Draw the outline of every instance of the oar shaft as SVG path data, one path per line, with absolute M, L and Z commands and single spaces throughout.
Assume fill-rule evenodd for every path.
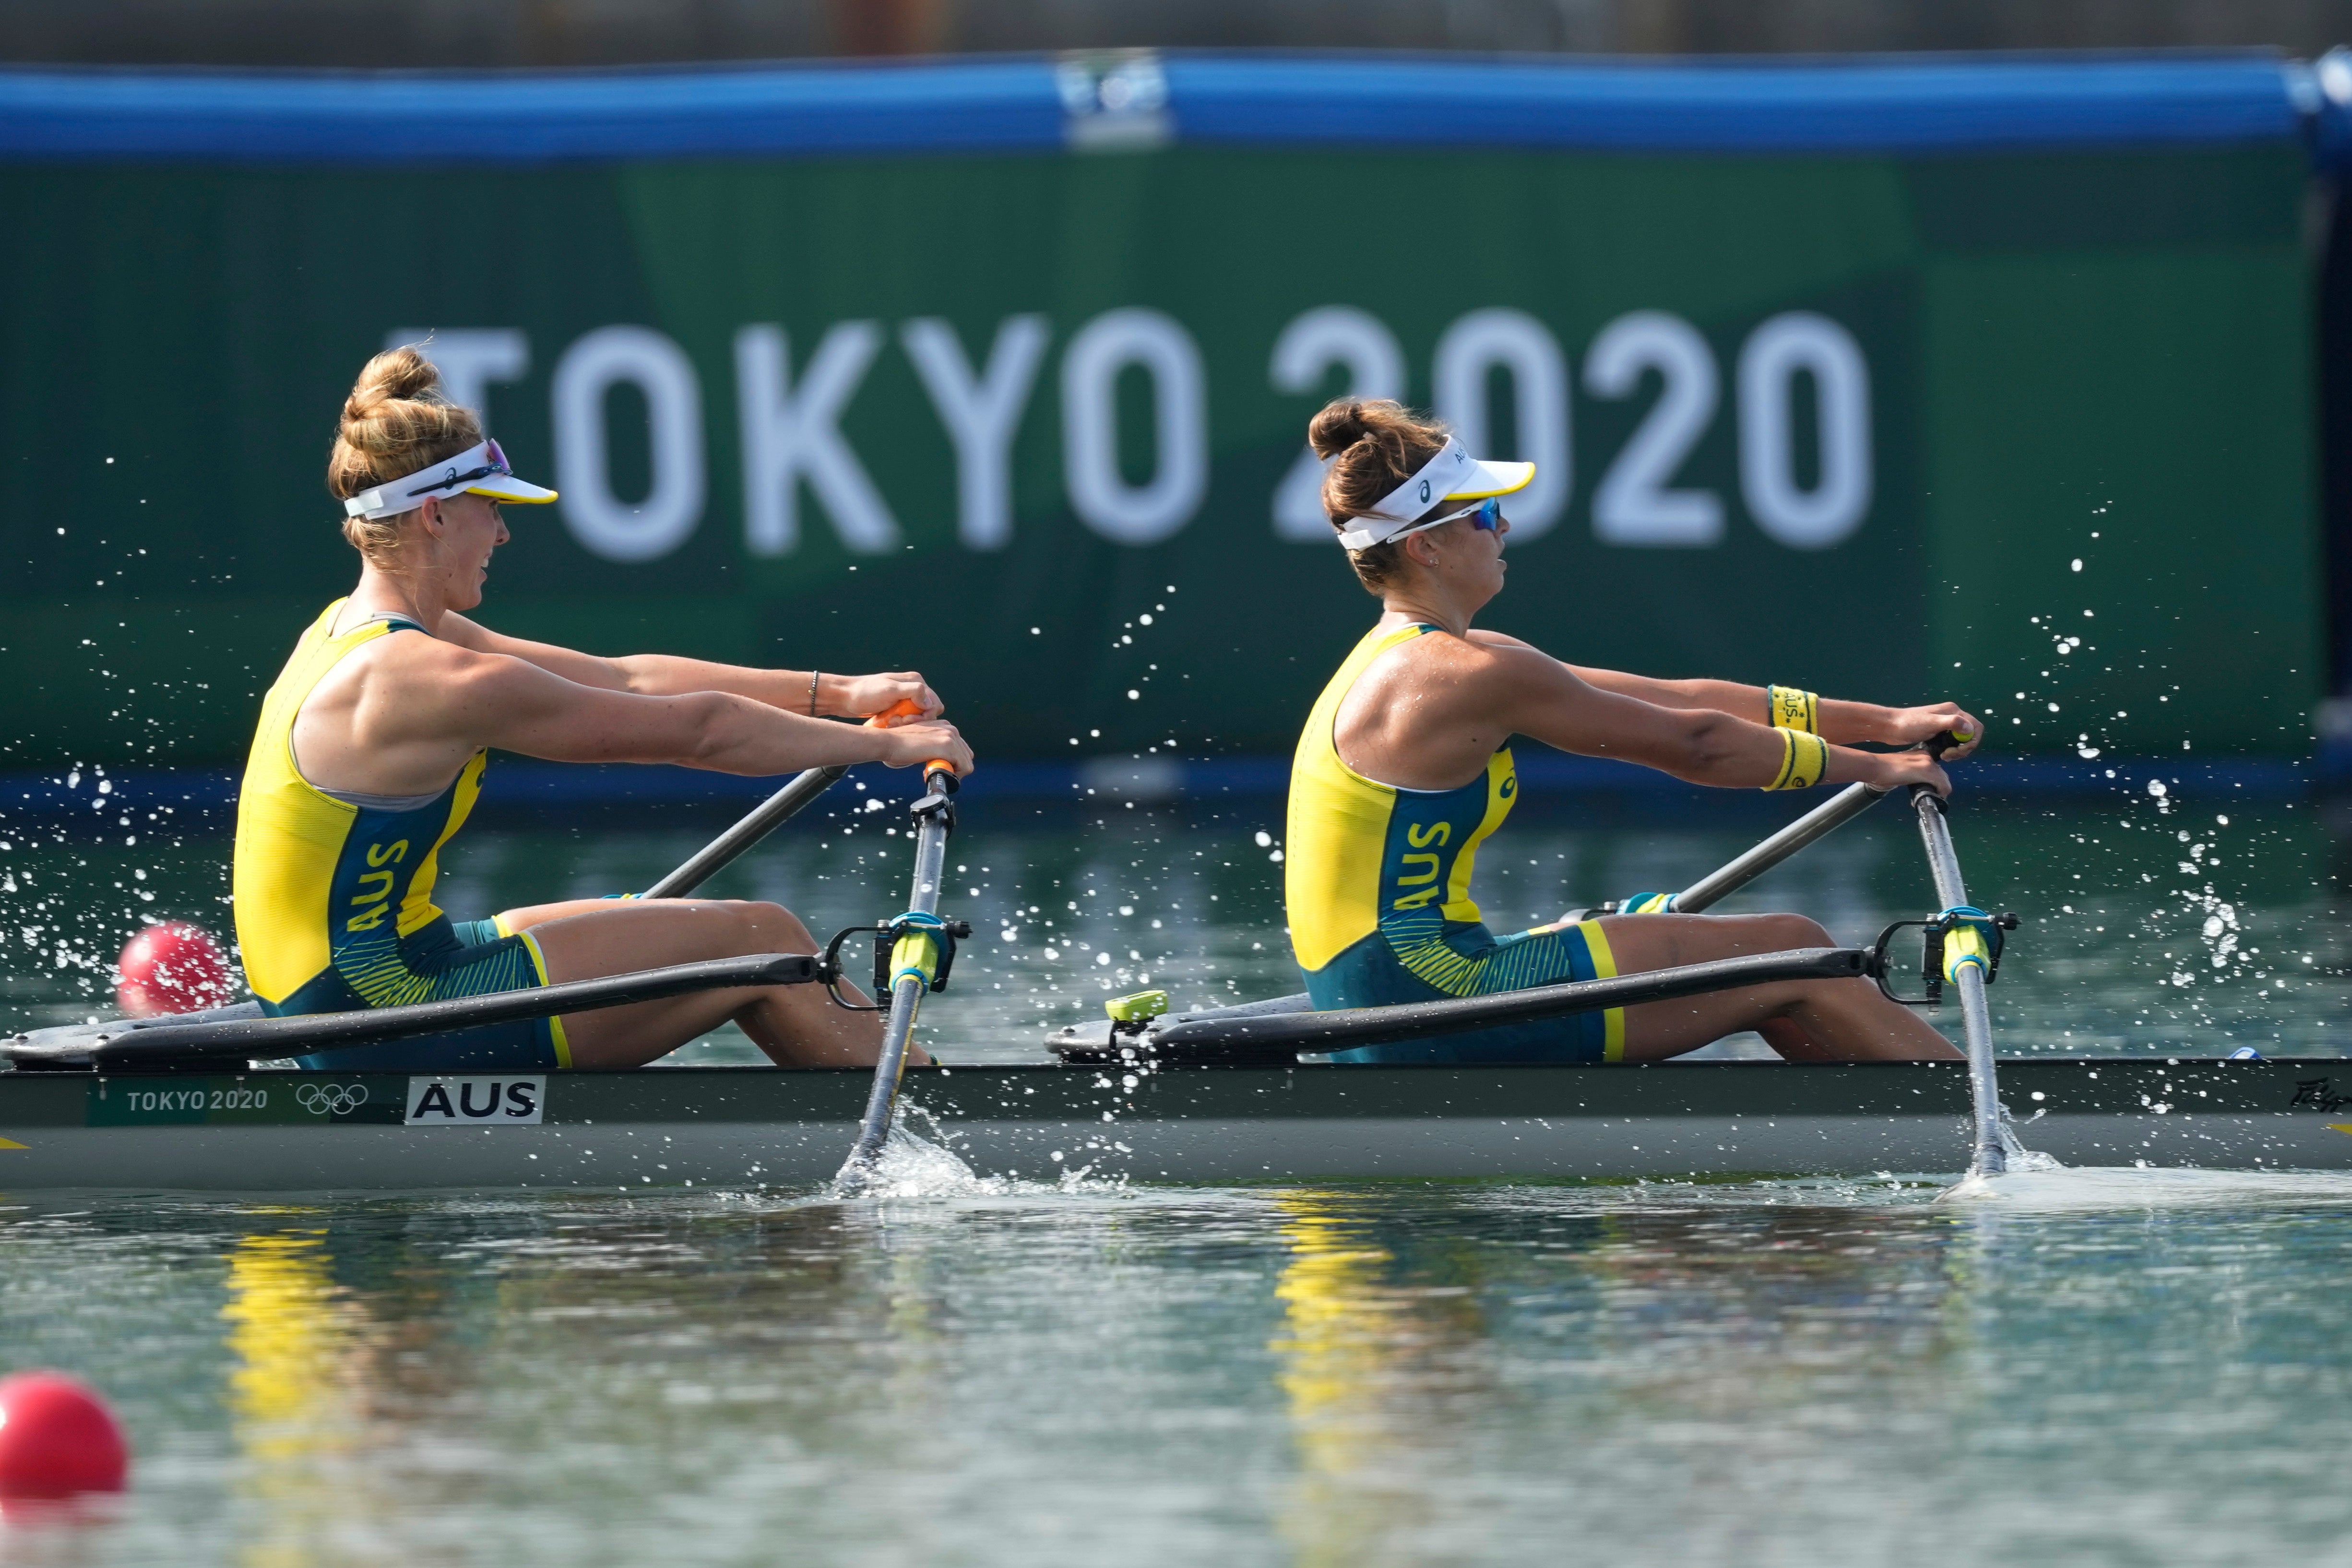
M 1888 792 L 1883 787 L 1856 783 L 1673 897 L 1672 908 L 1675 912 L 1697 914 L 1871 807 Z
M 760 805 L 639 896 L 646 900 L 686 897 L 816 798 L 848 771 L 846 764 L 811 768 L 798 774 Z
M 1963 964 L 1956 978 L 1964 1025 L 1964 1047 L 1969 1068 L 1972 1107 L 1973 1173 L 1998 1174 L 2006 1169 L 2006 1151 L 2000 1136 L 1997 1077 L 1983 974 L 1974 964 Z M 1947 910 L 1967 905 L 1969 900 L 1942 804 L 1930 790 L 1915 786 L 1913 802 L 1938 899 Z
M 898 1092 L 912 1033 L 928 983 L 923 975 L 910 973 L 896 977 L 872 1087 L 856 1141 L 837 1181 L 845 1190 L 854 1190 L 873 1169 L 888 1137 Z M 929 794 L 942 804 L 918 817 L 916 862 L 908 911 L 929 916 L 937 913 L 950 822 L 943 799 L 953 789 L 954 776 L 943 767 L 926 775 Z

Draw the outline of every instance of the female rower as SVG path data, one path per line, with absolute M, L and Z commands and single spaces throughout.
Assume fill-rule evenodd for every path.
M 1309 442 L 1328 462 L 1322 499 L 1358 577 L 1384 609 L 1316 702 L 1296 752 L 1287 814 L 1286 902 L 1294 950 L 1318 1008 L 1356 1007 L 1473 995 L 1830 942 L 1819 924 L 1799 916 L 1611 915 L 1495 937 L 1468 894 L 1475 851 L 1507 816 L 1517 793 L 1508 737 L 1522 733 L 1565 751 L 1637 762 L 1696 784 L 1786 790 L 1824 782 L 1950 788 L 1943 770 L 1923 752 L 1866 752 L 1838 742 L 1906 743 L 1951 732 L 1970 751 L 1981 726 L 1951 703 L 1899 710 L 1715 680 L 1664 680 L 1563 663 L 1518 640 L 1470 625 L 1505 584 L 1503 498 L 1532 481 L 1533 465 L 1475 460 L 1441 426 L 1387 400 L 1333 402 L 1312 420 Z M 1340 1053 L 1359 1061 L 1656 1060 L 1750 1028 L 1791 1059 L 1906 1059 L 1958 1055 L 1937 1032 L 1864 980 L 1784 983 Z
M 405 346 L 373 357 L 345 403 L 327 482 L 345 508 L 344 534 L 362 557 L 358 586 L 309 626 L 266 699 L 240 792 L 234 873 L 235 910 L 247 977 L 267 1013 L 278 1016 L 406 1004 L 530 987 L 706 959 L 814 948 L 803 924 L 776 904 L 709 900 L 562 901 L 455 924 L 430 901 L 439 858 L 477 799 L 488 747 L 562 762 L 672 763 L 753 777 L 871 760 L 899 767 L 942 756 L 968 771 L 971 754 L 918 673 L 847 676 L 731 667 L 658 655 L 603 658 L 500 635 L 473 622 L 493 551 L 509 541 L 500 502 L 549 503 L 556 493 L 517 479 L 472 412 L 445 400 L 434 365 Z M 866 1065 L 881 1037 L 876 1015 L 835 1007 L 818 984 L 720 991 L 320 1054 L 304 1065 L 342 1070 L 530 1070 L 640 1066 L 731 1018 L 779 1065 Z M 908 699 L 921 715 L 887 729 L 830 721 L 886 712 Z

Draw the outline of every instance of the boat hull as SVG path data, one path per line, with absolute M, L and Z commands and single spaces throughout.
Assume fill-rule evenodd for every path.
M 1170 1067 L 1133 1073 L 1043 1065 L 912 1072 L 908 1099 L 976 1173 L 1044 1179 L 1081 1168 L 1097 1178 L 1215 1184 L 1350 1179 L 1687 1177 L 1952 1172 L 1966 1163 L 1969 1094 L 1963 1065 L 1726 1063 L 1525 1067 Z M 238 1076 L 0 1074 L 0 1190 L 274 1191 L 806 1186 L 831 1178 L 850 1145 L 868 1082 L 861 1071 L 677 1068 L 461 1079 L 256 1071 Z M 2070 1164 L 2264 1169 L 2352 1169 L 2352 1061 L 2024 1060 L 2002 1064 L 2002 1089 L 2029 1145 Z

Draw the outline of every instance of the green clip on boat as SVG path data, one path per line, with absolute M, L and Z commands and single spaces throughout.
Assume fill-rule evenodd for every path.
M 1997 1173 L 2009 1155 L 1999 1096 L 2031 1110 L 2033 1144 L 2065 1163 L 2268 1168 L 2352 1168 L 2352 1068 L 2337 1061 L 2037 1059 L 1994 1065 L 1986 997 L 2011 919 L 1969 909 L 1939 801 L 1914 798 L 1944 912 L 1889 929 L 1874 947 L 1806 949 L 1460 1000 L 1318 1014 L 1300 996 L 1174 1014 L 1158 993 L 1112 1002 L 1106 1021 L 1061 1030 L 1045 1062 L 921 1072 L 919 1098 L 957 1153 L 979 1173 L 1044 1177 L 1082 1169 L 1104 1178 L 1216 1183 L 1382 1177 L 1610 1177 L 1949 1171 L 1965 1150 L 1973 1173 Z M 488 996 L 343 1014 L 264 1019 L 254 1007 L 42 1030 L 14 1037 L 0 1081 L 0 1186 L 9 1189 L 387 1190 L 812 1185 L 869 1164 L 893 1096 L 866 1070 L 701 1068 L 450 1077 L 255 1068 L 263 1060 L 479 1024 L 607 1006 L 727 985 L 829 983 L 841 973 L 839 936 L 824 954 L 757 954 Z M 1299 1059 L 1338 1048 L 1788 979 L 1868 976 L 1889 984 L 1889 942 L 1904 925 L 1922 930 L 1923 1001 L 1956 989 L 1965 1016 L 1968 1061 L 1843 1064 L 1725 1061 L 1538 1066 L 1343 1066 Z M 1867 808 L 1884 793 L 1857 784 L 1674 898 L 1673 908 L 1696 913 Z M 838 770 L 812 770 L 654 888 L 652 896 L 682 896 L 823 791 Z M 896 989 L 922 990 L 946 988 L 943 962 Z M 937 784 L 915 811 L 944 838 Z M 907 933 L 888 926 L 885 959 Z

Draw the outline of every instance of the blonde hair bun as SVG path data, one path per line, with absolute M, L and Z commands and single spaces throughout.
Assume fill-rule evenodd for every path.
M 404 345 L 377 353 L 366 363 L 345 402 L 328 464 L 327 489 L 337 500 L 345 500 L 385 482 L 405 477 L 478 443 L 483 436 L 476 412 L 450 403 L 441 390 L 440 372 L 415 345 Z M 344 537 L 373 560 L 394 547 L 407 512 L 370 521 L 347 518 L 343 523 Z

